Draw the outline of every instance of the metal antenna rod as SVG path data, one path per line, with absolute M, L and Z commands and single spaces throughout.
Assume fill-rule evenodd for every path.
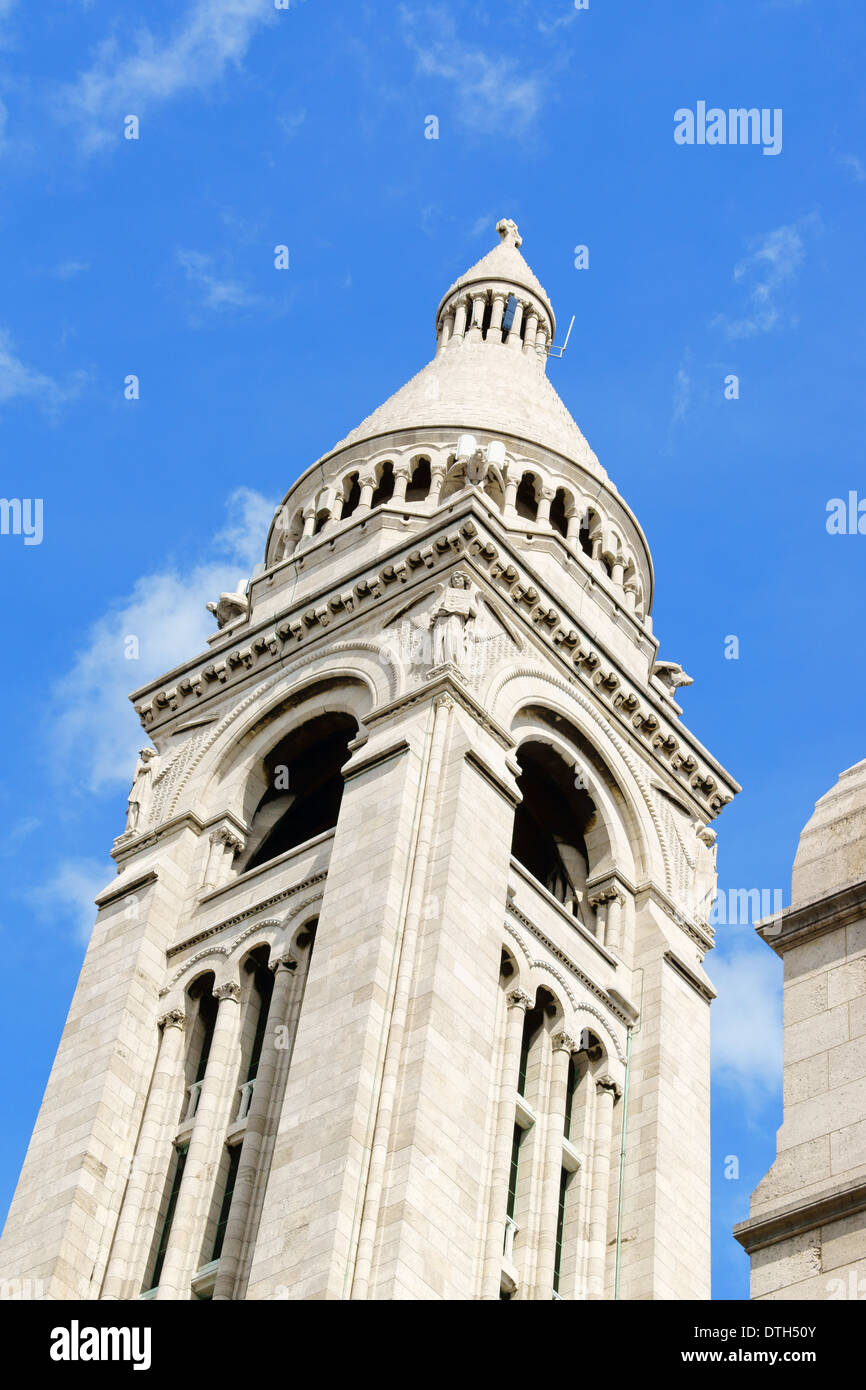
M 565 340 L 562 346 L 558 348 L 552 346 L 548 351 L 548 355 L 552 355 L 561 358 L 565 352 L 573 325 L 575 320 L 575 315 L 572 315 L 571 319 Z

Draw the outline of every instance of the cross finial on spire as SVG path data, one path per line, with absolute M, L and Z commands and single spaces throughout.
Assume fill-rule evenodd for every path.
M 497 230 L 504 245 L 512 245 L 518 249 L 522 244 L 522 238 L 519 233 L 516 223 L 510 219 L 501 219 L 497 224 Z

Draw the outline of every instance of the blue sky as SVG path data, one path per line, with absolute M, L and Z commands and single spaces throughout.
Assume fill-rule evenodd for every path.
M 156 0 L 138 9 L 105 0 L 62 0 L 50 6 L 0 2 L 0 493 L 44 500 L 43 543 L 0 535 L 5 595 L 0 938 L 9 973 L 0 1033 L 5 1066 L 0 1205 L 10 1199 L 93 921 L 92 897 L 114 874 L 106 852 L 119 830 L 141 732 L 125 694 L 200 647 L 213 624 L 203 605 L 260 560 L 267 515 L 295 477 L 430 358 L 434 307 L 450 281 L 494 244 L 496 219 L 512 216 L 563 325 L 577 316 L 568 352 L 549 375 L 644 528 L 654 554 L 659 655 L 682 663 L 695 681 L 682 697 L 687 723 L 745 787 L 718 822 L 720 886 L 788 890 L 799 831 L 839 772 L 863 757 L 865 536 L 826 533 L 828 499 L 866 493 L 862 440 L 866 307 L 862 267 L 866 163 L 862 69 L 866 11 L 839 0 L 594 0 L 580 13 L 569 0 L 440 5 L 258 0 Z M 714 1010 L 714 1296 L 747 1296 L 747 1260 L 729 1235 L 772 1157 L 779 1115 L 779 962 L 747 926 L 723 927 L 708 967 L 722 994 Z M 782 109 L 783 150 L 674 143 L 674 111 L 697 105 Z M 122 138 L 126 115 L 139 116 L 139 140 Z M 276 244 L 289 246 L 289 270 L 274 269 Z M 127 375 L 140 377 L 140 399 L 123 398 Z M 739 376 L 740 399 L 725 400 L 724 378 Z M 574 269 L 575 245 L 589 247 L 589 269 Z M 424 139 L 426 116 L 439 117 L 439 139 Z M 139 637 L 138 661 L 123 656 L 128 634 Z M 724 659 L 727 636 L 739 637 L 739 659 Z M 724 1179 L 727 1156 L 738 1158 L 739 1178 Z

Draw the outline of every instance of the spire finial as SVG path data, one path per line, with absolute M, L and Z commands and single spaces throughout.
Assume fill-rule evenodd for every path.
M 502 244 L 513 246 L 518 249 L 522 244 L 522 238 L 519 233 L 516 223 L 510 219 L 501 219 L 497 224 L 496 228 L 502 240 Z

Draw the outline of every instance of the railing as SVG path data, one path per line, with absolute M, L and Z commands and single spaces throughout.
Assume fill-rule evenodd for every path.
M 195 1117 L 200 1097 L 203 1081 L 196 1081 L 188 1088 L 188 1101 L 185 1115 L 184 1116 L 184 1123 L 190 1121 Z
M 240 1096 L 239 1108 L 235 1119 L 235 1123 L 239 1123 L 246 1118 L 249 1112 L 255 1085 L 255 1078 L 254 1078 L 243 1083 L 239 1088 Z
M 503 1250 L 503 1259 L 509 1263 L 513 1263 L 514 1243 L 515 1238 L 520 1228 L 511 1216 L 506 1216 L 505 1223 L 504 1241 Z

